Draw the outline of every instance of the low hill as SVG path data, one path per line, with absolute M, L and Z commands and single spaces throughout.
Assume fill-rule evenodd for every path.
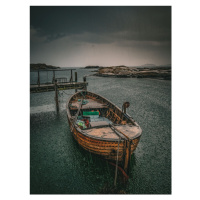
M 46 69 L 60 69 L 60 67 L 53 66 L 51 65 L 47 65 L 44 63 L 39 63 L 37 64 L 30 64 L 30 68 L 31 70 Z
M 99 68 L 101 68 L 99 66 L 87 66 L 84 68 L 88 69 Z

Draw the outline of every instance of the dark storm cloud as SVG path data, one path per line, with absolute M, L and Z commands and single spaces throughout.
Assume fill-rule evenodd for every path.
M 148 63 L 161 64 L 171 63 L 171 7 L 167 6 L 91 6 L 30 6 L 30 59 L 32 63 L 41 62 L 58 66 L 75 66 L 98 65 L 102 66 L 117 65 L 123 64 L 128 66 L 139 65 Z
M 103 43 L 111 42 L 122 39 L 125 40 L 148 41 L 171 41 L 171 7 L 162 7 L 158 6 L 154 7 L 138 7 L 128 6 L 121 7 L 113 6 L 109 7 L 99 6 L 94 7 L 92 6 L 70 6 L 54 7 L 48 6 L 40 7 L 34 6 L 30 8 L 30 24 L 33 29 L 37 30 L 37 35 L 41 37 L 45 37 L 45 41 L 55 40 L 62 37 L 73 35 L 82 35 L 81 41 Z

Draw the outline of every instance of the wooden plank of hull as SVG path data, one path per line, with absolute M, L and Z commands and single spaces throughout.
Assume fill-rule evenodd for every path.
M 115 155 L 117 150 L 118 145 L 117 141 L 115 145 L 113 144 L 114 142 L 109 146 L 109 144 L 103 144 L 109 142 L 102 141 L 98 142 L 94 140 L 96 139 L 91 140 L 86 136 L 85 136 L 81 133 L 76 130 L 76 135 L 74 132 L 73 135 L 74 137 L 79 144 L 86 150 L 90 152 L 104 157 L 108 159 L 112 157 L 112 155 Z M 119 154 L 119 160 L 122 160 L 123 155 L 123 143 L 119 145 L 122 146 L 120 149 Z
M 106 144 L 105 146 L 103 141 L 100 143 L 94 143 L 90 142 L 86 139 L 80 136 L 81 137 L 77 137 L 77 134 L 76 136 L 77 140 L 80 140 L 80 144 L 81 142 L 85 143 L 86 146 L 88 146 L 88 148 L 92 148 L 96 149 L 100 151 L 110 151 L 115 150 L 116 147 L 118 147 L 118 143 L 115 143 L 110 145 Z M 119 149 L 123 149 L 124 147 L 124 143 L 121 142 L 119 145 Z

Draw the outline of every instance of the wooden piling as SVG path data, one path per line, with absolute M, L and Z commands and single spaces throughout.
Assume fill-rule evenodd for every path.
M 131 141 L 130 140 L 126 140 L 125 143 L 126 148 L 125 151 L 125 155 L 124 159 L 125 157 L 124 162 L 124 170 L 127 174 L 129 170 L 129 166 L 131 155 Z
M 116 163 L 115 174 L 114 183 L 114 187 L 116 187 L 117 180 L 117 176 L 118 164 L 118 160 L 119 148 L 119 144 L 121 140 L 121 137 L 119 137 L 118 142 L 117 156 Z
M 73 82 L 73 78 L 72 69 L 71 72 L 70 82 Z
M 55 79 L 55 71 L 53 69 L 53 77 L 52 82 L 54 85 Z
M 37 83 L 39 87 L 40 85 L 40 80 L 39 69 L 38 72 L 38 78 Z
M 77 72 L 75 72 L 75 82 L 77 82 Z
M 86 76 L 84 76 L 83 79 L 84 82 L 86 82 Z M 87 90 L 87 87 L 86 84 L 84 89 Z
M 77 82 L 77 72 L 75 72 L 75 82 Z M 75 89 L 75 92 L 77 92 L 77 89 Z
M 57 81 L 55 79 L 55 94 L 56 108 L 57 112 L 59 112 L 59 105 L 58 98 L 58 94 Z

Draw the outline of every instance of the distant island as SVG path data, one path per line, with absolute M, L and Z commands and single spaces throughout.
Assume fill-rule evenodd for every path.
M 97 73 L 93 74 L 96 76 L 107 77 L 129 78 L 156 78 L 160 79 L 171 80 L 171 66 L 159 66 L 147 65 L 140 67 L 129 67 L 122 65 L 121 66 L 117 66 L 105 67 L 99 68 Z
M 60 67 L 53 66 L 51 65 L 47 65 L 44 63 L 39 63 L 37 64 L 30 64 L 30 69 L 32 70 L 47 69 L 60 69 Z
M 84 68 L 88 69 L 99 68 L 100 68 L 100 66 L 87 66 Z
M 156 67 L 156 65 L 154 64 L 145 64 L 140 66 L 144 67 Z

